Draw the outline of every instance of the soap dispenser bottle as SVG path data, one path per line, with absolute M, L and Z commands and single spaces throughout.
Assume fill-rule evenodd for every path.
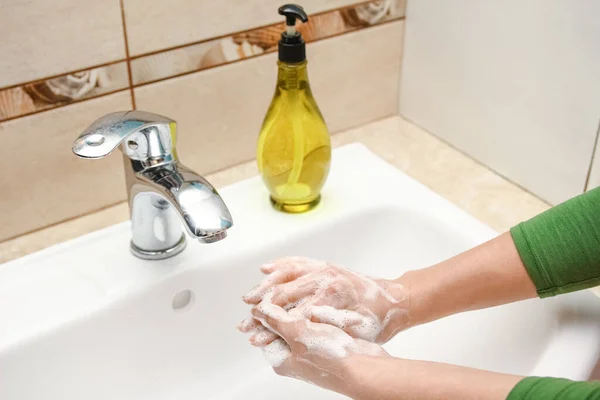
M 257 150 L 257 158 L 259 170 L 269 191 L 272 205 L 278 210 L 293 213 L 301 213 L 309 210 L 318 204 L 321 198 L 321 189 L 328 175 L 331 157 L 331 146 L 329 133 L 326 124 L 314 98 L 308 81 L 305 43 L 301 35 L 295 28 L 296 18 L 306 23 L 309 18 L 301 6 L 289 4 L 279 8 L 279 14 L 285 16 L 287 28 L 281 35 L 281 39 L 278 44 L 278 73 L 275 93 L 266 115 L 260 132 Z

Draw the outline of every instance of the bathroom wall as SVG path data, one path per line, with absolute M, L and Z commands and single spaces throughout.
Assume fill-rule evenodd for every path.
M 3 150 L 0 165 L 1 208 L 0 241 L 106 207 L 125 200 L 121 157 L 118 153 L 101 160 L 79 160 L 70 151 L 72 140 L 95 119 L 111 111 L 138 109 L 165 114 L 179 122 L 179 154 L 185 163 L 203 173 L 209 173 L 253 158 L 257 134 L 274 88 L 276 69 L 276 45 L 282 26 L 277 10 L 282 0 L 180 0 L 174 1 L 122 0 L 56 0 L 5 0 L 0 5 L 0 135 Z M 404 0 L 365 1 L 341 0 L 322 1 L 303 0 L 302 4 L 310 15 L 310 23 L 301 28 L 308 43 L 309 71 L 315 95 L 332 133 L 397 113 L 398 87 L 402 49 Z M 398 45 L 390 46 L 389 38 L 399 38 Z
M 600 186 L 600 155 L 596 157 L 588 184 L 588 174 L 600 121 L 600 2 L 596 0 L 505 0 L 410 0 L 407 6 L 404 59 L 400 92 L 399 113 L 554 205 L 580 193 L 587 187 Z

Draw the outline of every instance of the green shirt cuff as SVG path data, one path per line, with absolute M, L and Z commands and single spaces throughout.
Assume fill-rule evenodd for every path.
M 577 382 L 565 379 L 554 378 L 528 377 L 520 381 L 512 390 L 508 395 L 507 400 L 600 400 L 600 382 Z
M 545 297 L 580 290 L 600 285 L 600 187 L 576 197 L 512 228 L 510 232 L 523 263 L 537 290 L 539 297 Z
M 518 252 L 527 272 L 535 286 L 536 287 L 538 296 L 542 298 L 556 295 L 555 294 L 555 286 L 550 277 L 544 268 L 542 262 L 536 254 L 536 249 L 531 243 L 523 224 L 520 224 L 510 229 L 510 232 Z

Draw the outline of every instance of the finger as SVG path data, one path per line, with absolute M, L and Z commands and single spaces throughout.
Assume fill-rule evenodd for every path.
M 284 269 L 280 269 L 270 274 L 254 288 L 243 297 L 244 301 L 249 304 L 256 304 L 260 302 L 267 291 L 269 291 L 273 286 L 291 281 L 305 274 L 302 270 L 295 268 L 286 268 Z
M 263 274 L 267 274 L 267 275 L 275 271 L 277 267 L 277 264 L 273 262 L 269 262 L 271 263 L 267 263 L 260 266 L 260 270 Z
M 308 311 L 308 317 L 312 322 L 328 324 L 335 326 L 347 332 L 349 332 L 346 330 L 356 325 L 364 324 L 365 316 L 355 311 L 342 309 L 340 310 L 328 305 L 324 305 L 320 306 L 312 306 Z
M 306 275 L 307 281 L 312 281 L 311 284 L 314 285 L 314 293 L 307 294 L 301 299 L 300 293 L 292 296 L 292 299 L 300 298 L 295 304 L 293 303 L 283 307 L 287 311 L 294 316 L 302 316 L 310 320 L 310 308 L 314 306 L 330 306 L 338 310 L 343 310 L 348 308 L 355 303 L 352 297 L 345 294 L 339 284 L 329 284 L 324 291 L 322 288 L 323 284 L 318 282 L 318 278 L 313 278 L 314 274 Z M 274 299 L 279 294 L 275 290 L 272 295 Z M 272 303 L 282 304 L 281 299 L 276 303 L 273 299 Z M 293 305 L 296 307 L 289 307 Z
M 284 257 L 268 263 L 264 264 L 260 267 L 261 272 L 268 275 L 276 271 L 281 271 L 291 269 L 297 270 L 298 276 L 322 269 L 329 265 L 325 262 L 305 257 L 292 256 L 294 257 Z
M 323 323 L 334 326 L 341 329 L 350 336 L 366 340 L 370 342 L 375 342 L 380 343 L 379 337 L 382 332 L 383 326 L 375 314 L 368 310 L 364 309 L 360 312 L 352 310 L 340 309 L 326 305 L 324 306 L 314 306 L 307 312 L 308 318 L 311 322 Z
M 252 317 L 248 317 L 242 321 L 237 325 L 237 329 L 241 332 L 246 333 L 253 331 L 262 326 L 259 321 L 258 321 Z
M 322 261 L 317 260 L 306 257 L 296 256 L 289 256 L 277 259 L 274 261 L 265 265 L 265 270 L 273 272 L 273 271 L 281 269 L 290 267 L 294 267 L 302 269 L 307 272 L 316 270 L 321 269 L 327 267 L 327 263 Z M 263 270 L 261 266 L 261 271 Z
M 243 297 L 244 301 L 250 304 L 257 304 L 268 290 L 274 285 L 288 282 L 296 279 L 313 271 L 326 268 L 328 264 L 324 262 L 304 257 L 284 257 L 262 266 L 261 271 L 269 275 L 262 282 Z
M 289 310 L 296 307 L 302 300 L 314 294 L 317 289 L 317 283 L 311 274 L 307 274 L 293 281 L 274 286 L 271 299 L 272 303 L 280 306 L 286 310 Z
M 266 328 L 262 327 L 257 329 L 256 333 L 250 338 L 250 343 L 254 346 L 258 347 L 262 347 L 266 346 L 270 344 L 275 340 L 280 337 Z
M 310 309 L 315 306 L 329 305 L 333 304 L 334 308 L 338 308 L 337 303 L 326 296 L 322 296 L 317 295 L 306 297 L 297 303 L 296 307 L 286 310 L 293 317 L 297 318 L 301 318 L 310 320 L 311 316 Z
M 267 346 L 262 348 L 263 354 L 271 366 L 279 373 L 278 371 L 286 371 L 285 364 L 288 363 L 292 359 L 291 354 L 291 350 L 287 344 L 283 339 L 279 338 L 274 341 Z
M 280 336 L 287 342 L 293 341 L 297 335 L 295 323 L 299 320 L 291 316 L 282 308 L 267 301 L 263 301 L 252 308 L 251 312 L 254 318 L 260 321 L 266 328 Z

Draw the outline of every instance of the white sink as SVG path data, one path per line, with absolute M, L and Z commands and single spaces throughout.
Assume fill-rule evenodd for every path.
M 0 266 L 0 400 L 191 399 L 338 399 L 342 396 L 275 375 L 260 354 L 234 326 L 250 312 L 240 297 L 260 279 L 258 265 L 283 255 L 302 255 L 326 260 L 375 276 L 396 277 L 407 270 L 425 267 L 494 237 L 497 233 L 377 157 L 356 143 L 335 151 L 331 173 L 320 207 L 306 215 L 286 215 L 272 210 L 259 177 L 221 190 L 236 223 L 227 240 L 204 246 L 190 241 L 184 253 L 165 261 L 142 261 L 129 253 L 129 223 L 120 224 Z M 600 354 L 600 304 L 590 293 L 580 293 L 560 298 L 528 301 L 502 307 L 458 315 L 401 333 L 385 347 L 398 357 L 440 361 L 511 373 L 552 375 L 578 379 L 587 379 Z

